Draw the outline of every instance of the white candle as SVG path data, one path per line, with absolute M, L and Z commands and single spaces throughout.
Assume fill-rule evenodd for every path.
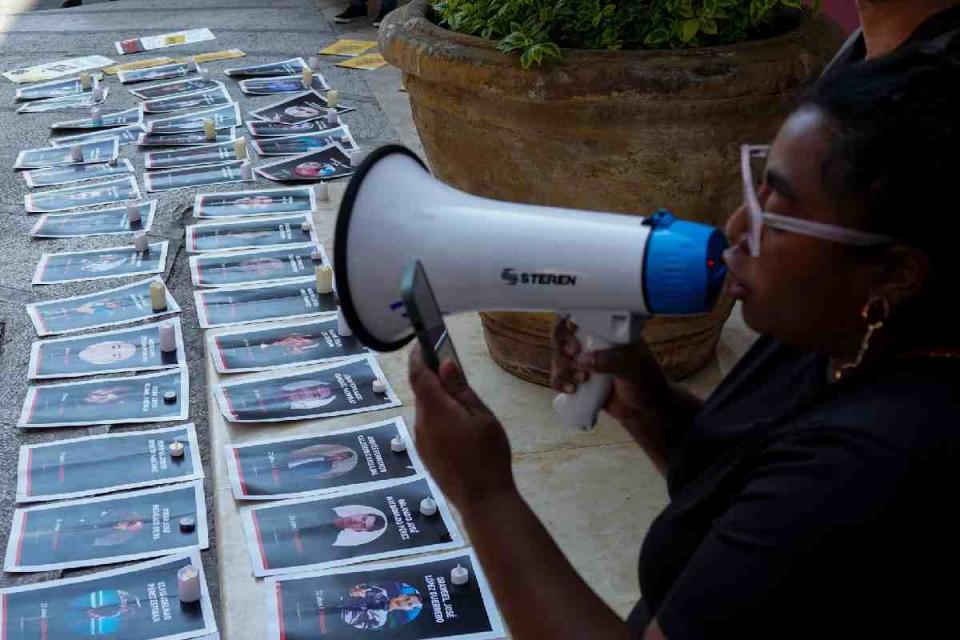
M 423 499 L 420 504 L 420 513 L 425 516 L 429 517 L 435 515 L 437 512 L 437 503 L 432 497 L 428 496 Z
M 372 385 L 372 389 L 374 393 L 382 394 L 387 391 L 387 385 L 385 381 L 379 378 L 373 381 Z
M 329 294 L 333 292 L 333 270 L 327 265 L 320 265 L 316 267 L 316 285 L 318 294 Z
M 337 323 L 337 328 L 338 334 L 342 337 L 352 336 L 353 334 L 351 329 L 343 313 L 341 308 L 338 308 Z
M 175 441 L 170 444 L 169 449 L 170 455 L 176 458 L 183 457 L 185 453 L 185 447 L 183 443 L 179 441 Z
M 460 586 L 466 584 L 469 580 L 469 571 L 465 568 L 458 564 L 458 565 L 451 570 L 451 582 L 455 585 Z
M 330 200 L 329 188 L 327 182 L 321 181 L 315 188 L 316 195 L 318 200 L 326 202 Z
M 339 93 L 336 89 L 332 89 L 326 92 L 326 100 L 328 108 L 334 108 L 338 106 L 339 100 Z
M 103 87 L 97 86 L 93 91 L 93 98 L 95 102 L 100 102 L 104 101 L 105 97 L 105 92 Z
M 305 233 L 309 233 L 312 228 L 312 225 L 310 221 L 306 220 L 304 220 L 301 224 L 301 230 Z
M 167 310 L 166 293 L 166 289 L 163 283 L 158 281 L 155 281 L 150 284 L 150 294 L 152 310 L 155 312 L 161 312 Z
M 393 452 L 400 453 L 406 451 L 407 446 L 402 436 L 398 434 L 391 441 L 391 449 Z
M 309 68 L 305 68 L 302 73 L 302 83 L 304 87 L 308 89 L 311 88 L 313 80 L 313 71 Z
M 248 181 L 253 179 L 252 165 L 246 163 L 240 166 L 240 172 L 242 180 Z
M 134 235 L 134 246 L 137 252 L 145 252 L 149 250 L 149 241 L 147 237 L 146 232 L 142 231 L 137 231 Z
M 201 598 L 201 588 L 199 571 L 192 565 L 187 565 L 179 570 L 177 575 L 178 579 L 178 588 L 179 598 L 181 602 L 188 603 L 198 602 Z
M 81 146 L 78 145 L 71 147 L 71 158 L 73 162 L 84 162 L 84 157 L 83 150 Z
M 159 334 L 160 332 L 160 348 L 162 352 L 173 352 L 177 350 L 175 328 L 172 322 L 165 322 L 160 325 Z
M 85 91 L 90 89 L 92 82 L 92 78 L 90 74 L 86 72 L 83 72 L 79 74 L 81 88 Z
M 141 209 L 138 201 L 134 200 L 129 200 L 126 205 L 126 211 L 129 223 L 141 222 Z

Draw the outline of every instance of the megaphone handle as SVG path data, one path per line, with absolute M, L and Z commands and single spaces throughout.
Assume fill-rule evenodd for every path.
M 565 425 L 585 431 L 590 430 L 595 426 L 599 412 L 610 395 L 614 377 L 610 374 L 591 374 L 588 380 L 578 386 L 577 391 L 571 394 L 560 393 L 553 401 L 553 407 L 557 415 Z M 586 351 L 604 350 L 613 347 L 614 343 L 599 337 L 585 334 L 582 328 L 578 328 L 577 335 Z

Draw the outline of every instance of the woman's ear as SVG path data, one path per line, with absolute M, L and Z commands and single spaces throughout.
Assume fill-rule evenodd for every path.
M 877 278 L 871 292 L 872 296 L 886 299 L 893 308 L 913 300 L 920 295 L 931 275 L 931 264 L 928 255 L 921 250 L 912 247 L 897 245 L 888 250 L 879 262 Z

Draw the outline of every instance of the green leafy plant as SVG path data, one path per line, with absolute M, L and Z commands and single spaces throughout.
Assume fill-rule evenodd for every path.
M 561 48 L 592 49 L 652 49 L 697 47 L 727 44 L 766 36 L 786 29 L 785 24 L 794 24 L 805 10 L 819 11 L 819 0 L 814 0 L 810 6 L 803 5 L 801 0 L 436 0 L 432 5 L 440 25 L 453 31 L 499 41 L 499 47 L 503 52 L 519 51 L 523 68 L 561 57 Z

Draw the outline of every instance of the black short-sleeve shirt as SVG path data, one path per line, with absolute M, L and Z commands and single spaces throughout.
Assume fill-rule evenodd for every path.
M 695 638 L 890 638 L 895 630 L 920 638 L 920 630 L 943 629 L 956 636 L 952 623 L 960 551 L 960 362 L 937 359 L 893 360 L 868 378 L 835 386 L 826 381 L 826 360 L 766 338 L 760 339 L 708 401 L 687 432 L 673 435 L 668 444 L 668 486 L 671 502 L 650 528 L 640 555 L 640 584 L 644 599 L 631 616 L 630 626 L 637 638 L 652 617 L 657 619 L 668 640 Z

